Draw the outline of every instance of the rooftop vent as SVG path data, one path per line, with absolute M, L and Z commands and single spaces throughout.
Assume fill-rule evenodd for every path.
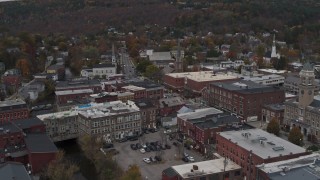
M 284 147 L 279 146 L 271 148 L 275 151 L 280 151 L 284 150 Z

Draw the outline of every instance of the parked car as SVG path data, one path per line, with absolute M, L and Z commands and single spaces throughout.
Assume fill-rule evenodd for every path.
M 141 153 L 145 153 L 146 152 L 145 149 L 141 148 L 140 151 Z
M 142 144 L 142 146 L 141 144 L 142 148 L 147 148 L 146 144 Z
M 162 161 L 162 158 L 159 156 L 155 156 L 155 158 L 153 158 L 160 162 Z
M 152 162 L 156 162 L 158 161 L 154 158 L 150 157 L 150 161 Z
M 166 149 L 171 149 L 171 146 L 167 144 L 165 145 Z
M 127 141 L 128 139 L 124 137 L 125 138 L 120 139 L 119 142 L 122 143 Z
M 166 146 L 161 146 L 161 147 L 162 150 L 166 150 L 167 149 Z
M 151 163 L 150 159 L 148 158 L 143 158 L 143 161 L 148 164 Z
M 177 142 L 173 142 L 173 145 L 176 146 L 177 146 Z
M 132 150 L 137 150 L 137 148 L 135 144 L 131 144 L 130 146 Z
M 183 141 L 183 139 L 178 139 L 176 140 L 182 143 Z
M 185 152 L 183 153 L 184 157 L 188 157 L 190 155 Z
M 187 157 L 183 157 L 182 160 L 185 162 L 189 162 L 188 158 Z
M 136 147 L 139 149 L 143 148 L 141 144 L 139 142 L 138 144 L 137 142 Z
M 103 144 L 103 148 L 106 149 L 113 148 L 115 146 L 111 143 L 106 143 L 108 144 Z
M 151 151 L 150 148 L 146 147 L 148 148 L 145 148 L 146 153 L 147 152 L 150 152 Z
M 193 157 L 192 156 L 188 156 L 187 158 L 189 162 L 194 162 L 195 161 Z

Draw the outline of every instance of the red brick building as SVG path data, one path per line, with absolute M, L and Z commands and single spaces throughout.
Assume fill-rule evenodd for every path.
M 251 130 L 235 131 L 229 131 L 221 132 L 217 133 L 216 140 L 216 150 L 220 155 L 229 159 L 242 167 L 244 174 L 248 180 L 252 180 L 256 179 L 256 166 L 264 163 L 268 163 L 280 161 L 290 159 L 309 154 L 305 149 L 292 143 L 260 129 L 249 129 Z
M 0 124 L 9 122 L 21 119 L 24 119 L 29 117 L 29 111 L 26 103 L 23 101 L 19 99 L 15 100 L 0 101 Z
M 239 126 L 241 120 L 235 116 L 231 116 L 230 114 L 223 114 L 223 112 L 217 109 L 213 108 L 205 108 L 203 109 L 197 109 L 193 112 L 183 113 L 177 115 L 177 120 L 178 130 L 193 140 L 194 144 L 198 150 L 202 153 L 206 153 L 205 146 L 207 144 L 211 144 L 216 142 L 216 133 L 221 132 L 225 130 L 230 130 L 232 127 Z
M 118 95 L 115 93 L 102 92 L 98 94 L 92 94 L 91 93 L 90 98 L 93 102 L 100 103 L 108 102 L 113 101 L 117 101 L 118 99 Z
M 168 87 L 168 88 L 176 91 L 180 91 L 185 90 L 187 94 L 187 96 L 190 95 L 201 95 L 202 90 L 209 84 L 213 82 L 223 82 L 238 79 L 236 76 L 231 75 L 223 73 L 214 73 L 211 71 L 201 71 L 199 72 L 192 72 L 178 73 L 174 73 L 166 74 L 163 79 L 164 83 L 164 85 Z
M 29 164 L 31 168 L 31 173 L 37 173 L 47 166 L 50 161 L 54 159 L 58 150 L 54 144 L 46 134 L 45 126 L 43 122 L 35 117 L 31 119 L 24 119 L 19 121 L 6 123 L 0 126 L 0 156 L 1 162 L 13 161 L 22 163 L 25 165 Z
M 177 111 L 181 109 L 185 104 L 185 101 L 180 97 L 169 97 L 167 98 L 163 98 L 159 100 L 159 115 L 162 116 L 166 116 L 172 114 L 177 113 Z
M 1 81 L 4 85 L 5 84 L 7 89 L 10 89 L 14 91 L 18 91 L 17 90 L 21 85 L 22 79 L 21 75 L 4 75 L 3 77 L 2 75 Z
M 279 122 L 280 125 L 284 124 L 283 123 L 284 115 L 285 105 L 283 104 L 269 104 L 267 105 L 263 105 L 262 108 L 262 115 L 261 120 L 266 123 L 268 123 L 273 119 L 271 118 L 276 118 Z
M 130 92 L 134 93 L 134 99 L 141 99 L 146 98 L 146 89 L 144 88 L 132 85 L 128 85 L 130 86 L 124 86 L 121 88 L 123 92 L 124 91 Z
M 75 100 L 84 99 L 88 99 L 93 92 L 91 89 L 80 89 L 78 90 L 69 90 L 59 91 L 55 91 L 56 97 L 56 103 L 59 104 L 66 104 Z
M 241 81 L 221 82 L 211 83 L 204 92 L 208 94 L 203 95 L 204 101 L 206 101 L 208 105 L 221 109 L 228 111 L 235 114 L 245 121 L 249 121 L 253 119 L 261 120 L 261 110 L 264 104 L 272 104 L 281 103 L 285 101 L 285 91 L 276 87 L 267 86 L 259 84 L 249 81 L 239 80 Z

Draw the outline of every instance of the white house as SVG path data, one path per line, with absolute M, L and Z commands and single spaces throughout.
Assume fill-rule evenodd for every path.
M 93 70 L 92 69 L 84 68 L 86 69 L 82 69 L 81 72 L 81 77 L 86 77 L 92 79 L 93 77 Z
M 96 64 L 98 65 L 94 65 L 92 69 L 94 78 L 95 76 L 99 76 L 100 78 L 105 75 L 107 78 L 109 74 L 110 75 L 116 74 L 116 65 L 112 64 Z

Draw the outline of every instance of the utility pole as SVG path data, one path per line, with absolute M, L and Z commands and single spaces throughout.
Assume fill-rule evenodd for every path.
M 225 177 L 225 170 L 228 163 L 228 161 L 226 157 L 226 155 L 223 162 L 224 166 L 223 172 L 222 179 L 223 180 L 225 179 L 224 175 Z
M 251 167 L 252 159 L 252 155 L 250 151 L 249 158 L 249 169 L 248 180 L 250 180 L 251 176 Z

